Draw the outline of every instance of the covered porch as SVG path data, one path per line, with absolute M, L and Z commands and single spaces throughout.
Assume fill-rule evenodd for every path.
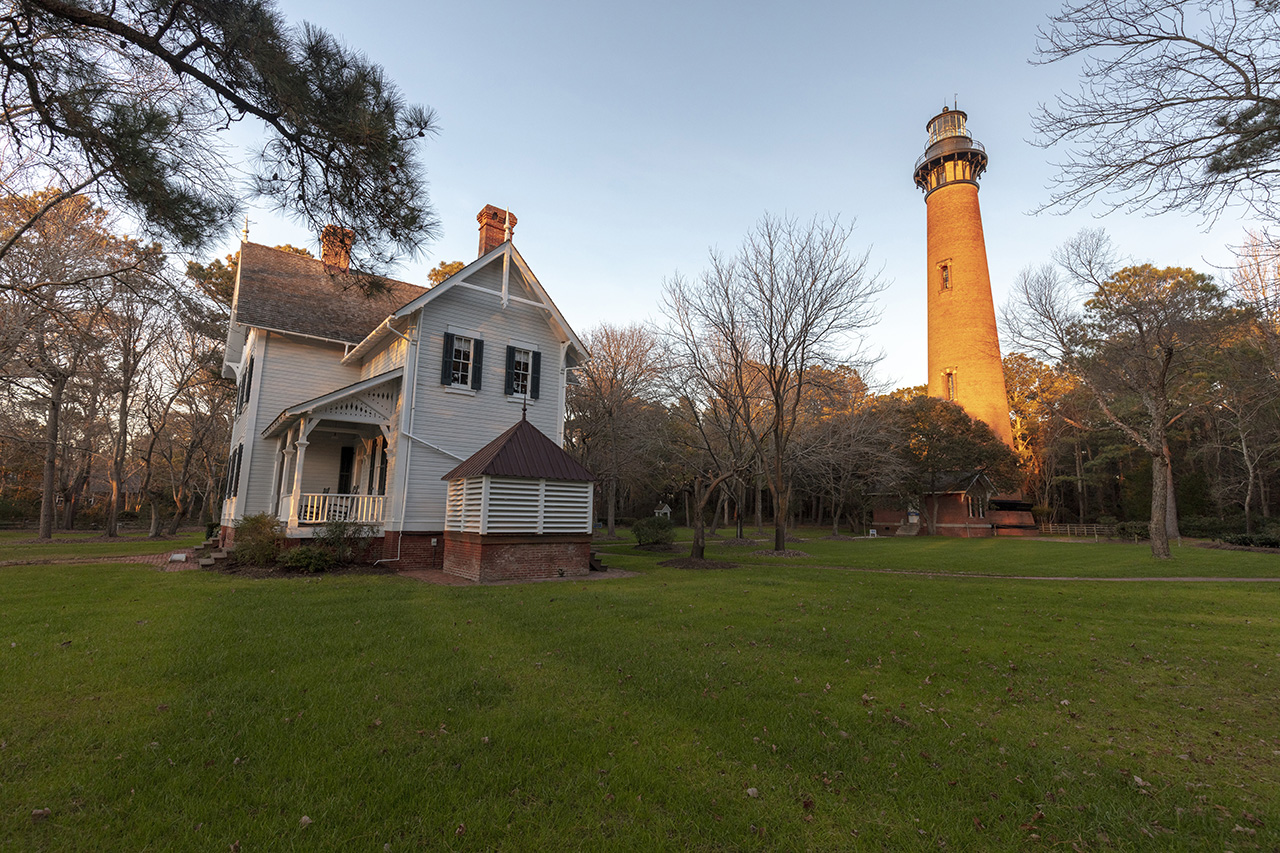
M 389 471 L 388 447 L 392 436 L 392 423 L 399 399 L 402 370 L 398 368 L 286 409 L 262 432 L 263 437 L 277 440 L 271 502 L 289 537 L 310 537 L 315 527 L 338 521 L 365 524 L 382 533 Z

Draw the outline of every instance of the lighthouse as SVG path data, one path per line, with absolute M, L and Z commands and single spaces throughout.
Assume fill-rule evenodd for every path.
M 928 146 L 914 167 L 914 183 L 923 191 L 927 210 L 927 288 L 928 395 L 956 402 L 972 416 L 987 423 L 1001 440 L 1012 447 L 1010 420 L 978 195 L 980 177 L 988 165 L 986 150 L 968 133 L 966 112 L 946 108 L 927 123 Z

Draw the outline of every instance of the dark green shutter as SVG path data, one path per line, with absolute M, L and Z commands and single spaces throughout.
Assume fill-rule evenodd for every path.
M 531 354 L 531 362 L 529 382 L 529 398 L 535 400 L 539 398 L 541 356 L 539 351 L 533 351 Z
M 483 354 L 484 344 L 482 340 L 478 339 L 473 339 L 473 345 L 472 362 L 471 389 L 476 391 L 481 390 L 481 377 L 483 365 Z
M 447 386 L 452 385 L 452 361 L 455 338 L 453 334 L 446 332 L 444 336 L 444 351 L 441 375 L 441 384 Z
M 515 348 L 509 345 L 506 348 L 506 366 L 505 371 L 504 394 L 509 396 L 515 393 L 514 388 Z

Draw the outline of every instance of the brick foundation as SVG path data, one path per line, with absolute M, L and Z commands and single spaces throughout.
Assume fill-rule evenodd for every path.
M 547 535 L 525 534 L 483 535 L 471 533 L 447 532 L 444 536 L 443 572 L 479 582 L 503 580 L 521 580 L 584 576 L 589 573 L 591 542 L 589 535 Z
M 399 570 L 441 570 L 444 566 L 445 536 L 444 532 L 413 532 L 387 531 L 384 538 L 382 559 L 390 561 L 389 565 Z

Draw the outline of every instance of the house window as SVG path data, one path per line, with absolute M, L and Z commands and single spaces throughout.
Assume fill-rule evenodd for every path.
M 945 263 L 940 266 L 941 288 L 943 290 L 949 290 L 951 287 L 951 265 Z
M 230 455 L 227 468 L 227 473 L 228 477 L 225 495 L 228 499 L 238 496 L 238 490 L 241 461 L 243 453 L 243 445 L 240 443 Z
M 956 375 L 954 371 L 946 371 L 945 378 L 946 399 L 952 401 L 956 401 Z
M 444 351 L 442 365 L 441 384 L 446 386 L 468 388 L 478 391 L 481 387 L 481 379 L 483 367 L 483 341 L 477 338 L 446 333 L 444 337 Z
M 541 355 L 539 351 L 512 346 L 507 346 L 505 393 L 509 396 L 520 396 L 535 400 L 539 397 Z
M 237 414 L 243 411 L 249 400 L 252 382 L 254 366 L 254 357 L 250 356 L 247 366 L 242 376 L 238 390 L 237 410 Z
M 966 500 L 969 518 L 985 518 L 986 501 L 984 496 L 966 495 Z

